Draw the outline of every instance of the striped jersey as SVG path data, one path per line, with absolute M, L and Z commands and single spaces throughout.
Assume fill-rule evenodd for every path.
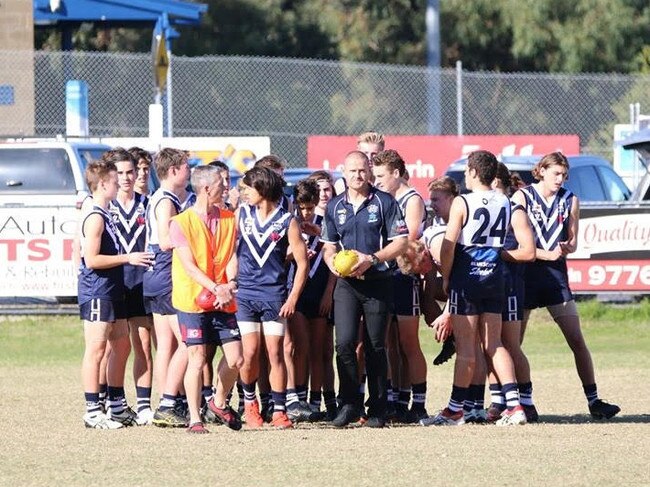
M 95 206 L 82 218 L 81 247 L 81 259 L 78 280 L 78 304 L 83 304 L 93 299 L 106 299 L 115 301 L 124 300 L 123 267 L 121 265 L 106 269 L 91 269 L 86 266 L 84 255 L 86 247 L 86 238 L 83 230 L 83 226 L 90 215 L 99 214 L 104 221 L 104 228 L 101 239 L 99 254 L 104 255 L 119 255 L 121 251 L 116 229 L 111 214 L 99 206 Z
M 538 191 L 533 184 L 521 189 L 526 201 L 526 208 L 533 232 L 536 248 L 542 249 L 547 251 L 555 249 L 560 242 L 568 240 L 568 225 L 572 207 L 572 203 L 574 194 L 570 191 L 562 187 L 549 203 Z
M 244 204 L 240 208 L 238 227 L 239 234 L 237 246 L 238 267 L 238 291 L 239 297 L 250 300 L 279 301 L 286 299 L 287 291 L 287 266 L 285 265 L 288 246 L 288 229 L 293 216 L 279 206 L 263 221 L 259 215 L 256 207 Z
M 134 199 L 123 206 L 121 202 L 117 199 L 110 202 L 109 207 L 109 211 L 112 216 L 115 226 L 119 243 L 125 253 L 140 252 L 145 250 L 146 231 L 145 230 L 145 215 L 148 202 L 148 198 L 138 193 L 134 193 Z M 145 267 L 126 264 L 124 266 L 124 283 L 127 288 L 132 288 L 142 283 Z

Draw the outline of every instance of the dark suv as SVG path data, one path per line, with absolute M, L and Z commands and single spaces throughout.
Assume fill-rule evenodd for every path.
M 625 201 L 630 198 L 631 192 L 620 177 L 612 168 L 608 161 L 600 157 L 589 155 L 566 156 L 570 166 L 568 178 L 564 186 L 578 196 L 581 201 Z M 513 172 L 517 172 L 524 181 L 528 184 L 535 182 L 531 172 L 536 163 L 540 160 L 542 156 L 505 156 L 499 159 Z M 463 158 L 451 164 L 445 174 L 454 178 L 461 186 L 461 192 L 467 192 L 464 182 L 464 171 L 467 159 Z

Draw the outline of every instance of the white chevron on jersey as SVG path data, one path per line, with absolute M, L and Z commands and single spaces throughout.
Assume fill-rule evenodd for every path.
M 251 254 L 259 266 L 262 267 L 277 244 L 286 233 L 283 223 L 293 216 L 289 213 L 285 213 L 278 219 L 269 225 L 277 213 L 284 210 L 279 206 L 261 223 L 258 219 L 258 215 L 251 206 L 245 204 L 240 207 L 244 214 L 244 218 L 239 223 L 241 236 L 244 239 Z M 278 238 L 274 240 L 270 237 L 274 232 L 278 234 Z M 268 225 L 266 229 L 264 227 Z
M 396 196 L 396 200 L 400 208 L 404 217 L 406 217 L 406 210 L 407 204 L 411 197 L 417 197 L 423 201 L 422 197 L 414 188 L 410 188 L 397 198 Z M 426 221 L 426 210 L 423 215 L 423 219 L 418 228 L 418 235 L 421 236 L 424 229 L 424 225 Z
M 573 193 L 562 187 L 550 202 L 549 202 L 541 195 L 535 186 L 531 185 L 521 189 L 527 201 L 527 211 L 534 233 L 537 248 L 541 248 L 548 251 L 553 249 L 557 246 L 562 234 L 565 229 L 565 222 L 570 218 L 571 204 Z
M 140 223 L 144 217 L 146 206 L 146 197 L 138 197 L 137 192 L 130 208 L 123 207 L 119 200 L 110 201 L 109 209 L 117 226 L 119 241 L 126 253 L 131 253 L 141 235 L 145 230 L 145 225 Z
M 308 235 L 303 232 L 302 236 L 305 241 L 307 245 L 308 250 L 316 252 L 320 243 L 320 235 Z M 315 274 L 322 260 L 323 253 L 321 248 L 311 265 L 308 276 L 310 279 Z M 322 225 L 323 216 L 314 214 L 312 222 L 319 226 Z

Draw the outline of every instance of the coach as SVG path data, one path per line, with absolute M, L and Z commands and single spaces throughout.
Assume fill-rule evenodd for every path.
M 363 315 L 363 334 L 370 399 L 367 427 L 383 427 L 385 423 L 387 366 L 385 343 L 386 330 L 393 297 L 392 276 L 395 257 L 404 252 L 407 244 L 408 231 L 396 200 L 389 194 L 375 188 L 369 183 L 370 173 L 368 158 L 362 152 L 352 151 L 345 157 L 343 174 L 347 185 L 346 191 L 332 199 L 328 204 L 323 222 L 321 239 L 324 243 L 324 259 L 331 271 L 338 276 L 334 294 L 334 316 L 336 335 L 337 366 L 340 383 L 339 397 L 342 407 L 333 424 L 339 428 L 360 419 L 360 408 L 358 404 L 359 376 L 355 351 L 357 342 L 359 322 Z M 338 248 L 353 250 L 358 254 L 358 261 L 349 276 L 343 279 L 334 268 L 333 260 Z

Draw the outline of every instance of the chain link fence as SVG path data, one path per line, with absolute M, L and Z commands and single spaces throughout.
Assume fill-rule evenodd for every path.
M 464 134 L 579 134 L 583 152 L 595 153 L 612 158 L 613 124 L 629 122 L 629 103 L 640 102 L 642 107 L 650 106 L 650 77 L 637 75 L 468 72 L 451 69 L 431 70 L 419 67 L 276 58 L 207 56 L 191 58 L 173 57 L 171 91 L 173 136 L 263 135 L 271 137 L 272 150 L 286 158 L 292 166 L 304 166 L 306 162 L 306 140 L 310 134 L 356 134 L 368 130 L 398 135 L 437 133 L 445 135 Z M 34 52 L 35 136 L 52 136 L 65 133 L 65 81 L 71 79 L 86 80 L 89 88 L 90 136 L 148 136 L 148 106 L 154 99 L 152 60 L 149 54 L 123 54 L 80 52 Z M 0 51 L 0 64 L 11 70 L 13 53 Z

